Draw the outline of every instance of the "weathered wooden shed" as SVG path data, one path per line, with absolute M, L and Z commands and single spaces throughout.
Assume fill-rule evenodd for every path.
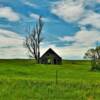
M 40 61 L 41 64 L 62 64 L 62 59 L 55 51 L 50 48 L 41 56 Z

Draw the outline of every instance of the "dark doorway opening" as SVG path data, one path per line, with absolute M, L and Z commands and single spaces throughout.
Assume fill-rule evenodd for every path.
M 57 64 L 57 59 L 54 59 L 54 64 Z

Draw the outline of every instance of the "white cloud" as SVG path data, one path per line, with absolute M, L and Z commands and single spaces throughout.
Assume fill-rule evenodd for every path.
M 65 36 L 63 37 L 59 37 L 57 38 L 61 41 L 75 41 L 73 37 L 71 36 Z
M 97 3 L 100 3 L 100 0 L 96 0 Z
M 27 58 L 26 51 L 27 51 L 23 46 L 24 37 L 23 39 L 21 36 L 14 32 L 8 30 L 2 29 L 0 29 L 0 58 Z
M 33 13 L 32 14 L 31 12 L 30 17 L 35 19 L 38 20 L 40 15 Z M 47 18 L 42 17 L 42 20 L 46 22 L 47 22 L 51 21 Z
M 100 20 L 100 14 L 93 11 L 93 9 L 87 9 L 84 7 L 89 6 L 91 7 L 89 8 L 93 7 L 92 8 L 95 6 L 95 2 L 99 3 L 100 1 L 100 0 L 95 0 L 97 1 L 93 0 L 62 0 L 55 4 L 54 5 L 51 10 L 53 14 L 54 13 L 55 14 L 64 20 L 68 22 L 76 22 L 76 24 L 83 25 L 89 24 L 96 28 L 99 28 L 100 30 L 100 22 L 99 24 Z
M 89 31 L 83 30 L 79 32 L 78 32 L 75 37 L 76 40 L 81 43 L 85 44 L 89 46 L 92 46 L 96 41 L 100 40 L 100 35 L 99 31 L 94 31 L 96 30 Z
M 76 21 L 80 19 L 80 15 L 81 17 L 84 13 L 84 8 L 83 3 L 84 5 L 84 0 L 63 0 L 57 3 L 57 4 L 53 6 L 52 10 L 52 14 L 53 13 L 57 15 L 61 18 L 65 20 L 66 21 L 71 22 Z
M 44 44 L 42 44 L 41 51 L 41 56 L 44 52 L 45 53 L 46 50 L 47 52 L 48 48 L 52 48 L 56 53 L 64 59 L 83 59 L 84 54 L 87 50 L 89 48 L 85 47 L 73 46 L 59 47 L 55 46 L 54 44 L 48 45 L 47 46 L 44 42 Z
M 74 45 L 72 46 L 82 46 L 85 47 L 83 46 L 87 47 L 91 47 L 97 42 L 95 41 L 99 41 L 100 39 L 100 35 L 99 31 L 93 30 L 89 31 L 85 30 L 79 30 L 81 31 L 77 32 L 75 36 L 68 36 L 60 37 L 59 40 L 62 41 L 75 41 Z
M 20 20 L 20 17 L 18 13 L 14 12 L 14 10 L 12 8 L 8 7 L 0 7 L 0 18 L 5 18 L 10 21 L 16 21 Z
M 80 58 L 79 59 L 81 58 L 81 60 L 84 54 L 87 50 L 96 46 L 96 42 L 100 40 L 100 32 L 95 30 L 88 31 L 84 29 L 85 30 L 79 30 L 81 31 L 77 32 L 75 36 L 68 36 L 60 37 L 59 40 L 61 41 L 65 41 L 65 42 L 74 40 L 75 41 L 72 45 L 64 47 L 61 47 L 57 48 L 59 47 L 54 47 L 55 50 L 59 52 L 59 55 L 60 53 L 62 57 L 67 58 L 68 58 L 68 59 L 72 57 L 73 60 L 75 58 L 76 59 Z
M 100 14 L 98 14 L 92 11 L 87 12 L 89 13 L 84 17 L 85 18 L 81 20 L 80 19 L 79 24 L 84 25 L 88 24 L 92 25 L 92 26 L 100 29 Z
M 39 15 L 34 13 L 32 13 L 31 12 L 30 17 L 37 19 L 39 18 Z
M 26 1 L 23 1 L 25 5 L 31 6 L 32 7 L 36 7 L 34 8 L 38 7 L 36 4 Z

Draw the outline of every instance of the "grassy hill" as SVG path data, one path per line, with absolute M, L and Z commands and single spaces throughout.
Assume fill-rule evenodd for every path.
M 34 61 L 30 60 L 0 60 L 0 100 L 100 100 L 100 72 L 92 72 L 88 69 L 90 69 L 90 62 L 88 61 L 63 61 L 63 64 L 61 65 L 51 65 L 35 64 Z M 58 76 L 57 74 L 58 80 L 56 85 L 56 83 L 56 71 L 58 72 Z

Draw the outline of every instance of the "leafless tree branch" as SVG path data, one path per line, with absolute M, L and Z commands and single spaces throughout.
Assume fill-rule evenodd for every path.
M 41 43 L 43 39 L 42 40 L 41 34 L 43 27 L 42 17 L 40 15 L 38 22 L 35 27 L 35 29 L 34 27 L 31 33 L 29 27 L 28 30 L 29 36 L 26 37 L 25 44 L 29 51 L 39 64 L 40 54 L 40 43 Z

